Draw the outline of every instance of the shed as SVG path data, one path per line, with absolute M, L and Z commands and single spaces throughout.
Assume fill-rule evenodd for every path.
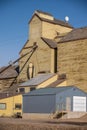
M 78 114 L 79 112 L 81 116 L 83 114 L 81 113 L 86 113 L 87 109 L 87 105 L 86 107 L 87 101 L 87 94 L 81 90 L 73 86 L 66 86 L 68 87 L 63 87 L 53 88 L 55 87 L 49 88 L 43 88 L 35 90 L 32 91 L 28 93 L 23 95 L 23 117 L 28 117 L 29 115 L 30 119 L 32 117 L 36 118 L 34 117 L 48 117 L 52 114 L 56 113 L 57 112 L 64 112 L 68 113 L 71 112 L 76 113 L 74 114 L 78 116 L 77 112 Z

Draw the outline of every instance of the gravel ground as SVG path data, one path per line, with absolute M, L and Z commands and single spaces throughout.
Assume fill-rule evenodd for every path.
M 22 119 L 6 118 L 0 118 L 0 130 L 87 130 L 87 120 L 84 120 L 86 121 L 80 119 L 76 120 L 75 119 L 71 120 L 26 120 Z

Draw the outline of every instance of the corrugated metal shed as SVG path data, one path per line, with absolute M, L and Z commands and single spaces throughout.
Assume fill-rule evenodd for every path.
M 66 112 L 70 111 L 74 112 L 72 111 L 79 112 L 86 112 L 87 110 L 87 94 L 85 93 L 81 90 L 76 87 L 72 86 L 65 86 L 67 87 L 49 88 L 43 88 L 35 90 L 32 91 L 23 95 L 23 113 L 27 113 L 32 114 L 32 113 L 36 114 L 47 113 L 53 113 L 57 111 L 57 112 L 66 111 Z

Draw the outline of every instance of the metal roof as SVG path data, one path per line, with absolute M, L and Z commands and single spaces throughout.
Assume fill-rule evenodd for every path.
M 87 39 L 87 27 L 82 27 L 84 28 L 80 28 L 74 29 L 61 39 L 58 43 L 61 43 L 71 41 L 83 39 Z
M 29 95 L 29 96 L 42 95 L 51 95 L 60 93 L 64 91 L 66 91 L 70 89 L 75 88 L 74 86 L 68 86 L 64 87 L 57 87 L 53 88 L 55 87 L 47 88 L 43 88 L 34 90 L 29 92 L 30 93 L 24 94 L 25 96 Z
M 36 86 L 47 80 L 56 74 L 48 73 L 46 74 L 38 74 L 36 77 L 32 78 L 29 80 L 19 85 L 20 87 L 29 86 Z

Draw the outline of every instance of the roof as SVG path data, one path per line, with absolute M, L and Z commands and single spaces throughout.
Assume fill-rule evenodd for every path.
M 57 48 L 57 43 L 51 39 L 46 38 L 42 37 L 40 38 L 46 43 L 47 43 L 48 46 L 52 48 Z
M 55 87 L 60 84 L 64 82 L 65 80 L 66 82 L 66 74 L 60 74 L 62 75 L 58 75 L 58 79 L 47 86 L 45 87 Z
M 82 27 L 84 28 L 80 28 L 74 29 L 61 39 L 58 43 L 66 42 L 71 41 L 83 39 L 87 39 L 87 27 Z
M 39 10 L 34 11 L 40 13 L 45 14 L 51 16 L 52 16 L 52 14 Z
M 60 84 L 64 82 L 65 80 L 66 82 L 66 77 L 62 78 L 59 78 L 55 81 L 48 85 L 47 87 L 53 87 L 54 86 L 55 87 Z
M 21 95 L 23 93 L 14 93 L 10 92 L 12 93 L 6 92 L 1 92 L 0 95 L 0 99 L 8 98 L 11 97 Z
M 59 79 L 54 82 L 48 85 L 47 87 L 53 87 L 54 86 L 55 87 L 60 84 L 64 82 L 65 81 L 67 80 L 65 79 Z
M 29 80 L 19 85 L 20 87 L 29 86 L 36 86 L 47 80 L 55 75 L 56 74 L 48 73 L 46 74 L 38 74 L 36 77 L 32 78 Z
M 5 69 L 5 71 L 4 71 L 1 73 L 0 73 L 0 79 L 15 78 L 13 77 L 16 77 L 18 74 L 18 66 L 10 66 L 10 67 L 6 69 L 4 68 L 6 68 L 6 66 L 1 68 L 0 67 L 0 72 L 2 72 L 1 71 Z
M 39 11 L 35 11 L 34 15 L 32 17 L 29 22 L 30 23 L 35 15 L 42 21 L 49 22 L 50 23 L 59 25 L 71 28 L 73 28 L 70 24 L 64 21 L 57 19 L 56 19 L 53 17 L 53 20 L 52 20 L 45 18 L 39 16 L 38 14 L 39 13 L 48 14 L 50 16 L 52 16 L 51 14 L 44 12 L 37 10 Z M 37 12 L 38 12 L 38 13 L 37 13 Z
M 47 88 L 42 88 L 31 91 L 28 93 L 24 94 L 24 96 L 30 95 L 28 96 L 41 95 L 52 95 L 60 93 L 64 91 L 66 91 L 70 89 L 74 88 L 76 87 L 71 86 L 68 86 L 64 87 L 57 87 L 53 88 L 55 87 Z

